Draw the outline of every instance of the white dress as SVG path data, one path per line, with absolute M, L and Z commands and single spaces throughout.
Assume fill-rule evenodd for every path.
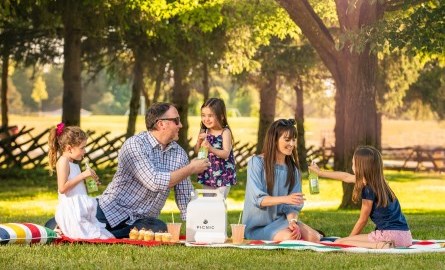
M 109 231 L 105 229 L 105 224 L 99 222 L 96 217 L 97 205 L 97 200 L 87 195 L 87 191 L 84 183 L 82 180 L 73 188 L 64 194 L 58 193 L 58 204 L 56 210 L 55 219 L 63 234 L 71 238 L 89 239 L 102 238 L 100 239 L 115 238 Z M 69 162 L 70 172 L 67 180 L 69 181 L 76 176 L 81 173 L 79 165 Z

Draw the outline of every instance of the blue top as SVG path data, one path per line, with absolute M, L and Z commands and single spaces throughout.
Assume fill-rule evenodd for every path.
M 261 203 L 265 196 L 269 196 L 266 183 L 263 157 L 259 156 L 254 156 L 248 161 L 247 174 L 247 180 L 242 223 L 246 225 L 245 232 L 246 239 L 268 240 L 272 240 L 277 232 L 288 227 L 287 214 L 292 213 L 299 213 L 304 205 L 291 205 L 283 204 L 266 207 L 260 207 Z M 286 185 L 287 173 L 287 165 L 275 165 L 275 181 L 272 196 L 283 196 L 302 191 L 300 176 L 300 172 L 296 168 L 295 179 L 295 185 L 289 193 Z
M 386 207 L 377 207 L 376 199 L 377 200 L 375 193 L 369 186 L 365 186 L 362 190 L 362 199 L 370 200 L 373 201 L 372 208 L 370 215 L 371 220 L 376 224 L 376 230 L 393 230 L 408 231 L 409 227 L 403 214 L 398 200 L 390 201 Z
M 233 152 L 233 148 L 229 153 L 229 157 L 225 159 L 219 157 L 213 153 L 209 152 L 208 154 L 208 158 L 211 164 L 211 166 L 203 172 L 198 175 L 198 183 L 215 188 L 225 186 L 231 186 L 236 184 L 236 175 L 235 160 Z M 227 129 L 223 129 L 222 133 L 218 135 L 216 136 L 208 133 L 206 139 L 211 145 L 213 147 L 217 149 L 223 149 L 223 141 L 222 134 Z M 229 130 L 226 132 L 230 132 Z

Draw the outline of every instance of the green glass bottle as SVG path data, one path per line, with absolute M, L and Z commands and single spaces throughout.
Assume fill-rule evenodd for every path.
M 90 176 L 85 179 L 85 183 L 88 193 L 93 193 L 98 191 L 98 187 L 96 181 Z M 86 169 L 90 170 L 91 169 L 88 163 L 88 161 L 87 159 L 85 163 Z
M 202 145 L 199 149 L 199 151 L 197 157 L 199 159 L 204 159 L 208 157 L 208 148 L 203 146 Z
M 319 194 L 319 185 L 318 176 L 317 174 L 313 172 L 309 172 L 308 181 L 309 179 L 309 186 L 310 194 Z

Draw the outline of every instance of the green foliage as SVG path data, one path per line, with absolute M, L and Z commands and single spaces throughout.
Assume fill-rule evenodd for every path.
M 225 53 L 224 58 L 224 66 L 230 73 L 239 74 L 245 70 L 249 71 L 257 69 L 259 65 L 253 58 L 258 48 L 263 45 L 268 45 L 272 37 L 276 37 L 283 39 L 289 36 L 295 38 L 300 31 L 291 20 L 286 12 L 273 1 L 269 0 L 261 1 L 234 1 L 227 1 L 227 5 L 224 11 L 227 22 L 227 32 L 228 40 L 226 45 L 228 49 Z
M 116 101 L 115 97 L 112 93 L 108 92 L 107 92 L 102 95 L 102 96 L 101 100 L 97 103 L 91 105 L 92 112 L 96 114 L 106 115 L 115 114 L 124 114 L 127 110 L 127 104 L 121 104 L 120 102 Z
M 391 117 L 395 118 L 399 117 L 402 109 L 405 105 L 404 98 L 411 84 L 415 82 L 423 65 L 418 57 L 405 55 L 403 52 L 397 51 L 390 54 L 382 53 L 379 62 L 378 85 L 381 87 L 377 87 L 379 111 L 387 117 Z
M 84 82 L 83 88 L 82 103 L 83 108 L 90 110 L 97 114 L 123 114 L 127 111 L 128 107 L 129 96 L 131 92 L 128 83 L 119 81 L 104 72 L 100 72 L 93 77 L 91 74 L 83 73 L 82 78 Z M 12 77 L 10 87 L 16 87 L 18 91 L 10 91 L 9 95 L 11 100 L 16 100 L 16 94 L 20 95 L 23 102 L 20 106 L 16 104 L 14 107 L 18 110 L 13 112 L 29 111 L 33 112 L 39 109 L 32 97 L 34 74 L 33 68 L 27 68 L 17 67 Z M 48 97 L 46 100 L 41 99 L 42 105 L 42 111 L 49 111 L 61 108 L 63 83 L 62 78 L 62 70 L 57 66 L 53 65 L 48 67 L 42 75 L 42 80 L 44 80 L 46 85 L 46 90 Z
M 427 55 L 434 58 L 439 58 L 443 59 L 445 55 L 445 35 L 443 31 L 445 27 L 445 3 L 441 0 L 429 0 L 427 1 L 417 1 L 422 4 L 412 3 L 406 3 L 397 8 L 396 11 L 387 13 L 384 19 L 374 30 L 372 39 L 376 48 L 383 48 L 389 44 L 391 50 L 400 49 L 406 49 L 408 54 L 416 54 Z
M 31 77 L 33 72 L 31 68 L 26 68 L 26 69 L 17 67 L 19 68 L 15 68 L 15 72 L 11 76 L 11 82 L 10 86 L 14 85 L 19 93 L 21 94 L 22 98 L 23 104 L 22 108 L 26 111 L 30 110 L 35 112 L 38 108 L 37 105 L 31 97 L 32 89 L 32 81 Z M 57 79 L 61 82 L 61 77 Z M 51 100 L 51 94 L 49 92 L 50 98 Z M 51 88 L 47 88 L 48 91 Z
M 218 86 L 214 86 L 210 88 L 210 93 L 209 93 L 211 97 L 215 97 L 220 98 L 224 100 L 228 100 L 229 98 L 229 93 L 222 87 Z
M 41 75 L 39 75 L 36 79 L 33 86 L 33 90 L 31 96 L 34 101 L 39 104 L 44 100 L 48 99 L 48 94 L 46 90 L 46 84 Z
M 10 114 L 11 113 L 23 113 L 23 109 L 22 111 L 23 105 L 22 98 L 22 94 L 18 91 L 10 78 L 8 78 L 8 98 L 7 100 Z M 1 82 L 0 85 L 1 87 Z
M 432 111 L 436 113 L 439 119 L 445 119 L 445 68 L 440 66 L 437 61 L 433 61 L 428 63 L 422 71 L 418 80 L 414 84 L 410 85 L 409 90 L 404 100 L 405 104 L 416 103 L 421 103 L 430 107 Z
M 259 94 L 257 90 L 251 86 L 247 85 L 246 86 L 239 88 L 236 92 L 235 100 L 233 105 L 238 109 L 243 116 L 258 117 L 259 113 Z
M 188 109 L 189 115 L 200 116 L 201 112 L 201 105 L 204 103 L 202 95 L 198 93 L 195 89 L 192 89 L 190 92 Z

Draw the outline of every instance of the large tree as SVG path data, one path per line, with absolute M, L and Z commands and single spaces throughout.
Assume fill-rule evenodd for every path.
M 37 63 L 44 64 L 50 62 L 59 55 L 57 48 L 58 44 L 51 26 L 53 25 L 52 19 L 48 16 L 41 16 L 45 8 L 44 4 L 40 2 L 30 1 L 8 1 L 0 3 L 0 53 L 2 65 L 1 104 L 2 128 L 7 128 L 8 124 L 8 78 L 9 68 L 13 63 L 18 65 L 29 66 L 36 66 Z
M 228 34 L 227 50 L 224 61 L 224 66 L 230 73 L 235 74 L 242 73 L 249 74 L 248 79 L 249 83 L 258 88 L 260 96 L 259 124 L 258 128 L 257 151 L 258 153 L 262 151 L 263 142 L 267 129 L 274 120 L 276 112 L 276 102 L 279 72 L 282 70 L 282 61 L 276 61 L 276 56 L 282 54 L 282 49 L 273 45 L 284 39 L 290 37 L 295 38 L 298 34 L 298 29 L 290 19 L 284 10 L 280 8 L 272 1 L 228 1 L 228 6 L 225 13 L 228 23 L 227 36 Z
M 336 123 L 335 128 L 335 155 L 334 166 L 335 170 L 351 171 L 351 165 L 354 149 L 360 145 L 372 145 L 380 147 L 380 127 L 376 104 L 377 55 L 371 49 L 371 42 L 360 32 L 364 29 L 370 29 L 380 21 L 387 10 L 394 10 L 409 4 L 403 1 L 335 0 L 335 6 L 339 27 L 330 31 L 320 17 L 314 10 L 314 6 L 307 0 L 276 0 L 289 14 L 292 19 L 311 43 L 332 75 L 336 85 L 335 108 Z M 340 208 L 359 207 L 352 202 L 351 196 L 353 188 L 352 184 L 343 184 L 344 194 Z M 419 2 L 426 1 L 412 1 L 411 5 L 415 5 Z
M 80 116 L 82 95 L 81 74 L 82 69 L 81 60 L 81 49 L 82 27 L 82 1 L 72 0 L 67 0 L 60 4 L 64 33 L 63 31 L 64 43 L 64 54 L 63 75 L 62 75 L 64 84 L 62 106 L 62 122 L 68 125 L 80 125 Z
M 80 125 L 80 114 L 82 102 L 82 84 L 81 75 L 85 65 L 82 61 L 82 42 L 88 37 L 100 34 L 104 31 L 108 31 L 107 23 L 110 7 L 114 4 L 114 0 L 46 0 L 42 1 L 36 1 L 42 7 L 41 11 L 38 15 L 42 18 L 46 18 L 46 27 L 51 28 L 52 32 L 58 33 L 59 37 L 63 39 L 63 72 L 62 77 L 64 84 L 63 88 L 62 111 L 62 121 L 68 125 Z M 34 13 L 33 7 L 31 7 L 29 12 Z M 52 19 L 48 23 L 48 18 Z

